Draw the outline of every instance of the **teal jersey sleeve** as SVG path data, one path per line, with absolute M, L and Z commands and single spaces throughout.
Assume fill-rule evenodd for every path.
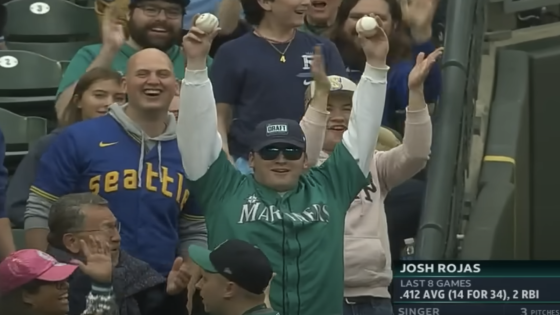
M 346 147 L 340 142 L 324 163 L 317 167 L 312 167 L 308 174 L 313 180 L 321 184 L 325 188 L 329 194 L 339 200 L 341 205 L 346 205 L 341 210 L 346 211 L 351 203 L 363 188 L 369 184 L 369 178 L 365 176 L 353 157 Z
M 189 182 L 197 201 L 200 206 L 204 210 L 206 214 L 214 210 L 223 209 L 223 201 L 229 196 L 235 193 L 244 177 L 229 161 L 225 153 L 221 151 L 218 157 L 203 176 L 197 180 Z
M 71 85 L 78 81 L 83 74 L 86 73 L 87 69 L 93 61 L 95 59 L 95 55 L 85 47 L 79 50 L 74 56 L 67 67 L 59 84 L 57 92 L 57 97 L 67 88 Z
M 37 170 L 35 180 L 30 190 L 34 193 L 48 200 L 54 202 L 61 196 L 72 193 L 80 176 L 79 158 L 75 140 L 72 133 L 67 129 L 57 136 L 47 150 L 41 157 Z

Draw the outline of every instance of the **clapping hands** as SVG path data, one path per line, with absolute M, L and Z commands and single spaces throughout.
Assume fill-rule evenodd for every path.
M 314 83 L 315 81 L 315 89 L 314 93 L 323 93 L 327 95 L 330 91 L 331 85 L 328 77 L 326 73 L 325 68 L 324 62 L 321 50 L 321 46 L 314 46 L 314 53 L 312 62 L 311 67 L 311 71 L 313 78 Z
M 99 283 L 107 284 L 112 282 L 113 263 L 112 261 L 110 249 L 108 244 L 93 236 L 90 236 L 88 240 L 80 240 L 81 249 L 83 254 L 85 257 L 85 263 L 80 261 L 75 261 L 81 270 L 93 280 Z
M 443 53 L 443 48 L 438 48 L 436 50 L 426 57 L 425 58 L 425 53 L 420 53 L 416 58 L 416 63 L 409 75 L 408 80 L 408 84 L 409 90 L 413 91 L 418 90 L 423 90 L 423 85 L 432 67 L 437 61 Z
M 167 293 L 170 295 L 174 295 L 178 294 L 187 288 L 190 278 L 187 265 L 183 260 L 183 258 L 179 257 L 175 259 L 175 260 L 171 270 L 168 276 L 167 283 Z

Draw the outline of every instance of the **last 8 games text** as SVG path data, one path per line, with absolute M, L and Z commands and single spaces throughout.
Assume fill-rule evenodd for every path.
M 474 302 L 478 303 L 493 302 L 518 303 L 553 302 L 560 301 L 559 295 L 550 288 L 560 287 L 560 275 L 554 266 L 554 275 L 545 275 L 537 272 L 535 267 L 530 269 L 513 261 L 513 266 L 506 262 L 413 262 L 407 261 L 397 263 L 395 267 L 395 274 L 393 295 L 394 301 L 407 303 L 416 302 Z M 552 272 L 552 266 L 548 269 Z M 535 272 L 531 275 L 531 269 Z

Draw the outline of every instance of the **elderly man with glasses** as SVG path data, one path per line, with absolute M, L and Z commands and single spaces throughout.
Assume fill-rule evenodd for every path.
M 49 217 L 48 253 L 61 262 L 67 263 L 73 260 L 82 260 L 84 256 L 80 244 L 88 241 L 93 237 L 105 242 L 109 245 L 114 266 L 113 279 L 113 288 L 116 298 L 120 315 L 186 315 L 185 301 L 179 293 L 183 292 L 187 284 L 187 275 L 181 258 L 177 258 L 171 271 L 166 279 L 146 263 L 131 256 L 120 249 L 120 225 L 108 206 L 108 202 L 100 196 L 90 193 L 78 193 L 63 196 L 52 206 Z M 92 284 L 91 278 L 77 269 L 69 280 L 69 315 L 81 314 L 86 306 L 86 300 Z

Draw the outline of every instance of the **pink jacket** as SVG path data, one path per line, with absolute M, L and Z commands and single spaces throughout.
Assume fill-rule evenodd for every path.
M 432 127 L 429 113 L 427 108 L 417 111 L 407 111 L 406 130 L 402 145 L 385 152 L 375 151 L 371 166 L 372 181 L 369 186 L 360 192 L 359 196 L 351 205 L 346 215 L 345 230 L 345 297 L 368 296 L 390 298 L 388 287 L 392 279 L 391 260 L 385 211 L 384 206 L 384 200 L 388 192 L 394 187 L 409 179 L 424 168 L 429 157 L 432 138 Z M 317 148 L 316 141 L 324 139 L 324 135 L 328 114 L 309 108 L 301 122 L 302 127 L 306 135 L 308 146 L 307 152 L 310 165 L 320 164 L 328 158 L 327 154 L 321 151 L 312 152 L 311 148 Z

